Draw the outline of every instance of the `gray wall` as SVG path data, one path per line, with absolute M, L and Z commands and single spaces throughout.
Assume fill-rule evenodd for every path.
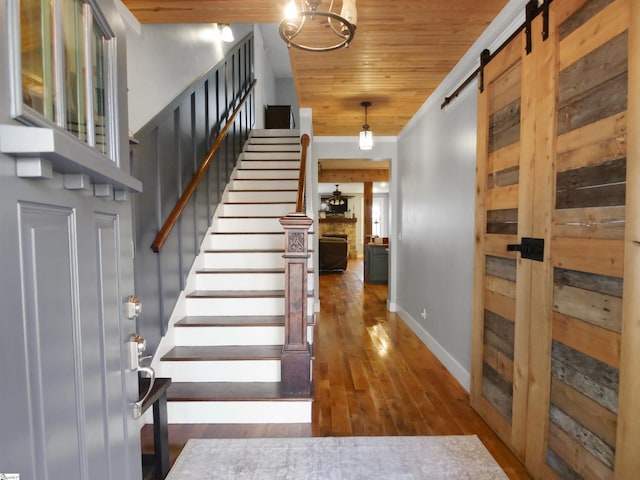
M 485 47 L 493 51 L 523 20 L 525 0 L 512 0 L 431 96 L 398 137 L 397 177 L 391 186 L 396 188 L 397 199 L 392 208 L 398 218 L 396 237 L 398 241 L 397 308 L 399 313 L 465 388 L 469 389 L 470 377 L 472 284 L 474 238 L 475 180 L 477 92 L 475 81 L 443 111 L 440 107 L 442 102 L 477 66 L 480 53 Z M 420 316 L 424 308 L 427 318 Z
M 139 35 L 131 26 L 127 30 L 127 51 L 130 131 L 136 132 L 163 108 L 212 67 L 224 58 L 234 45 L 214 38 L 212 24 L 170 24 L 166 25 L 142 24 Z M 253 24 L 232 24 L 236 43 L 253 30 Z

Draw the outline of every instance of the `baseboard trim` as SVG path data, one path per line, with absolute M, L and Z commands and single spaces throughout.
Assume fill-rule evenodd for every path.
M 470 390 L 470 373 L 418 322 L 407 312 L 399 306 L 397 306 L 397 313 L 431 351 L 468 393 Z

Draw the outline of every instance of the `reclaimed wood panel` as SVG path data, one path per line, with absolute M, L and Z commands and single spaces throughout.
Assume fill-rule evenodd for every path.
M 549 436 L 548 445 L 553 455 L 548 459 L 555 469 L 560 472 L 562 478 L 575 478 L 575 474 L 586 480 L 610 480 L 614 478 L 613 471 L 594 456 L 578 442 L 553 423 L 549 427 Z
M 498 234 L 488 234 L 483 236 L 484 251 L 487 255 L 496 256 L 502 256 L 513 259 L 517 258 L 516 252 L 510 251 L 512 252 L 507 251 L 507 245 L 512 244 L 519 243 L 516 235 Z M 483 230 L 487 226 L 483 225 Z
M 598 0 L 586 2 L 582 0 L 585 4 L 574 12 L 572 12 L 570 16 L 559 25 L 558 32 L 559 40 L 561 41 L 580 27 L 613 2 L 613 0 Z M 573 5 L 569 8 L 575 9 L 575 5 Z
M 554 271 L 554 283 L 557 285 L 563 285 L 570 286 L 617 297 L 623 297 L 623 283 L 621 278 L 600 275 L 596 275 L 591 273 L 556 268 Z
M 514 282 L 516 281 L 516 275 L 517 263 L 515 259 L 511 258 L 506 258 L 497 256 L 487 255 L 485 262 L 485 270 L 486 274 Z
M 521 88 L 522 66 L 520 61 L 504 72 L 491 83 L 490 102 L 490 111 L 495 112 L 500 111 L 513 102 L 518 100 L 521 95 Z
M 566 345 L 576 350 L 583 352 L 588 352 L 595 358 L 614 367 L 619 368 L 620 364 L 620 348 L 621 336 L 617 333 L 582 321 L 575 318 L 564 315 L 558 312 L 554 312 L 553 319 L 553 338 Z
M 485 290 L 485 308 L 505 318 L 513 320 L 515 319 L 515 299 L 501 295 L 489 290 Z
M 484 363 L 483 368 L 482 394 L 492 407 L 502 415 L 506 419 L 511 421 L 512 417 L 513 391 L 513 384 L 493 369 L 488 364 Z
M 609 445 L 615 447 L 616 443 L 616 432 L 617 418 L 615 414 L 572 387 L 554 378 L 551 385 L 551 402 L 576 420 L 602 439 Z
M 554 234 L 561 237 L 571 237 L 591 239 L 599 239 L 624 240 L 625 224 L 625 206 L 610 206 L 608 207 L 598 207 L 554 210 Z
M 513 209 L 518 207 L 518 202 L 519 192 L 518 185 L 508 185 L 510 186 L 497 187 L 487 191 L 486 207 L 488 211 L 495 210 Z
M 556 203 L 556 209 L 614 206 L 620 206 L 625 204 L 626 184 L 626 158 L 622 158 L 558 173 L 555 187 L 557 192 Z
M 512 383 L 513 381 L 513 360 L 508 357 L 501 352 L 490 345 L 486 345 L 483 354 L 483 361 L 501 376 Z
M 487 211 L 487 221 L 486 232 L 490 234 L 505 234 L 516 235 L 518 230 L 518 209 L 505 209 L 503 210 L 491 210 Z
M 488 187 L 489 189 L 497 187 L 517 184 L 519 181 L 519 166 L 513 166 L 501 170 L 490 173 L 488 177 Z
M 559 69 L 562 70 L 576 61 L 587 53 L 594 50 L 608 41 L 612 38 L 628 29 L 629 20 L 628 15 L 627 0 L 617 0 L 604 8 L 595 15 L 587 22 L 579 27 L 569 35 L 560 43 L 559 58 Z
M 495 293 L 508 297 L 515 299 L 516 295 L 516 284 L 517 283 L 500 278 L 487 275 L 485 279 L 485 284 L 487 289 Z
M 618 411 L 617 393 L 619 384 L 619 370 L 586 354 L 554 340 L 552 344 L 552 376 L 569 385 L 583 394 L 614 413 Z
M 521 105 L 519 98 L 491 114 L 489 121 L 489 152 L 496 150 L 515 143 L 520 140 L 520 113 Z
M 519 166 L 520 154 L 520 145 L 516 143 L 491 152 L 488 154 L 487 161 L 487 172 L 493 172 Z
M 554 285 L 554 310 L 558 312 L 615 332 L 620 333 L 621 329 L 622 299 L 618 297 L 568 286 Z
M 626 111 L 613 115 L 558 136 L 557 143 L 558 150 L 556 170 L 560 172 L 626 157 L 627 125 L 627 118 Z
M 622 241 L 614 240 L 553 237 L 551 246 L 552 266 L 572 270 L 585 271 L 607 276 L 622 277 L 624 268 L 624 245 Z

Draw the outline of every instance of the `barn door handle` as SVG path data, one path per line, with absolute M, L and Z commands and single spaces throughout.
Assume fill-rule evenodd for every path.
M 523 237 L 520 244 L 507 244 L 507 251 L 517 251 L 521 253 L 521 257 L 525 259 L 530 259 L 538 261 L 544 261 L 544 239 L 536 238 Z

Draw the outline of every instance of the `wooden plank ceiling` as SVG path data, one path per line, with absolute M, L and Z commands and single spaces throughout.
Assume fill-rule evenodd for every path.
M 357 135 L 364 122 L 364 110 L 359 103 L 364 100 L 372 101 L 368 114 L 368 122 L 375 135 L 396 136 L 500 10 L 507 4 L 509 0 L 397 0 L 390 2 L 375 0 L 357 1 L 358 23 L 354 40 L 348 49 L 320 53 L 306 52 L 293 48 L 289 50 L 294 80 L 300 107 L 313 108 L 314 135 L 349 136 Z M 281 20 L 286 0 L 122 0 L 141 23 L 276 23 Z M 342 0 L 335 0 L 334 10 L 338 10 Z M 325 0 L 321 3 L 326 9 L 330 1 Z

